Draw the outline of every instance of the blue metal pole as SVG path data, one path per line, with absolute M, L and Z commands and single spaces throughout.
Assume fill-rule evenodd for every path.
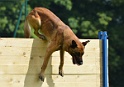
M 20 22 L 22 14 L 22 11 L 24 7 L 25 3 L 25 1 L 22 5 L 22 7 L 20 11 L 19 17 L 15 28 L 13 37 L 16 37 L 16 33 L 18 29 Z
M 103 58 L 103 87 L 109 87 L 108 80 L 108 42 L 107 37 L 108 39 L 107 32 L 106 31 L 102 32 L 101 30 L 99 33 L 99 39 L 103 40 L 102 41 L 102 46 L 103 56 L 102 54 Z

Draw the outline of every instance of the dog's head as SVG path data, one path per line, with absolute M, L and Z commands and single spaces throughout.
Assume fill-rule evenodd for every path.
M 71 44 L 68 51 L 71 56 L 72 56 L 72 60 L 73 64 L 82 65 L 83 63 L 83 58 L 82 57 L 84 53 L 84 49 L 88 42 L 91 42 L 89 40 L 81 43 L 80 41 L 80 43 L 75 41 L 76 40 L 72 40 Z

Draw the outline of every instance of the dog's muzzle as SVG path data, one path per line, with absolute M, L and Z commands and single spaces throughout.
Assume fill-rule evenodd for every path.
M 73 64 L 82 65 L 83 63 L 82 58 L 77 57 L 73 56 L 72 59 Z

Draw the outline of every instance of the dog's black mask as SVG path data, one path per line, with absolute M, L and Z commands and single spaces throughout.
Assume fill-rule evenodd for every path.
M 82 54 L 81 54 L 78 52 L 74 53 L 72 53 L 71 56 L 72 56 L 72 60 L 73 64 L 82 65 L 83 63 Z

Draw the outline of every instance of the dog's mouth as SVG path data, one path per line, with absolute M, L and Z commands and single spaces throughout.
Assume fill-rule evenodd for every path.
M 82 65 L 83 63 L 83 61 L 78 58 L 74 56 L 73 55 L 72 60 L 73 64 Z

